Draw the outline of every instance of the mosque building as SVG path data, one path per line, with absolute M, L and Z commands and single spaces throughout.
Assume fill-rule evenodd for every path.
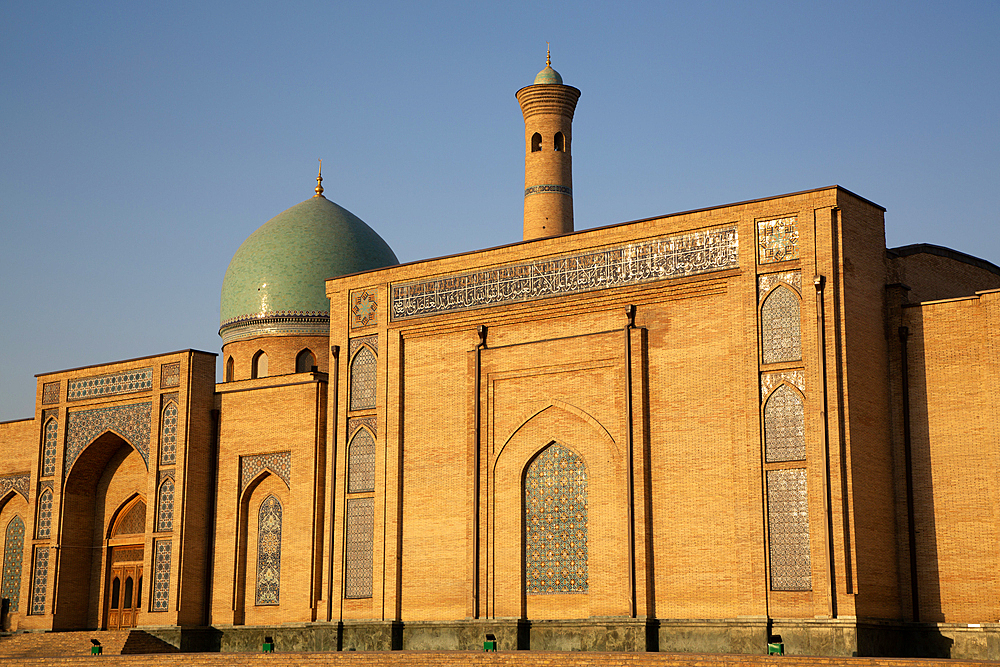
M 216 381 L 217 354 L 186 350 L 38 375 L 34 416 L 0 424 L 0 536 L 4 630 L 27 631 L 141 628 L 185 650 L 251 650 L 271 635 L 283 650 L 471 649 L 493 633 L 500 649 L 761 652 L 776 634 L 790 653 L 1000 658 L 1000 408 L 994 398 L 1000 379 L 1000 267 L 957 251 L 925 244 L 886 250 L 883 208 L 837 185 L 580 231 L 573 229 L 572 122 L 579 95 L 549 64 L 517 96 L 525 120 L 524 240 L 499 247 L 401 265 L 385 240 L 357 217 L 324 197 L 321 173 L 313 197 L 275 216 L 246 239 L 228 266 L 221 292 L 222 383 Z

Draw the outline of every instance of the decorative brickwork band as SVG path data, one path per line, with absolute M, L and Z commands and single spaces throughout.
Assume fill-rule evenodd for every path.
M 391 319 L 395 321 L 429 315 L 530 301 L 555 296 L 612 288 L 735 268 L 739 266 L 738 228 L 732 226 L 657 238 L 597 251 L 532 261 L 430 280 L 393 284 L 391 288 Z
M 759 263 L 764 264 L 799 259 L 797 217 L 786 217 L 786 218 L 758 221 L 757 226 L 759 257 Z
M 156 612 L 169 611 L 169 593 L 172 547 L 172 541 L 168 539 L 156 539 L 154 543 L 153 570 L 154 575 L 151 611 Z
M 282 532 L 282 505 L 275 496 L 270 495 L 261 504 L 258 517 L 258 554 L 255 604 L 259 606 L 278 605 L 280 601 L 281 540 Z
M 177 362 L 161 365 L 161 379 L 160 384 L 161 388 L 176 387 L 180 385 L 180 363 Z
M 25 522 L 16 514 L 8 523 L 4 530 L 2 576 L 0 580 L 0 599 L 6 598 L 10 600 L 9 612 L 18 612 L 21 586 L 22 566 L 25 541 Z
M 350 418 L 348 421 L 348 436 L 349 438 L 353 437 L 356 431 L 363 426 L 369 429 L 373 435 L 377 436 L 377 420 L 375 415 Z
M 64 462 L 63 477 L 67 475 L 81 452 L 94 440 L 106 431 L 115 432 L 135 448 L 141 455 L 147 468 L 149 464 L 149 451 L 151 403 L 145 402 L 69 413 Z
M 152 387 L 153 368 L 147 368 L 123 372 L 94 376 L 68 382 L 67 400 L 72 401 L 88 399 L 97 397 L 127 394 L 145 391 L 149 391 Z
M 373 581 L 374 498 L 347 499 L 347 520 L 345 570 L 345 590 L 344 594 L 346 598 L 372 598 Z
M 371 288 L 351 293 L 351 327 L 354 328 L 364 327 L 377 324 L 378 307 L 377 292 L 374 288 Z
M 290 451 L 286 451 L 240 457 L 241 472 L 240 482 L 240 494 L 241 498 L 247 485 L 265 469 L 270 471 L 279 477 L 290 489 Z
M 28 500 L 30 473 L 25 472 L 8 474 L 0 476 L 0 500 L 10 491 L 13 491 L 21 495 L 24 500 Z
M 45 614 L 46 606 L 48 574 L 49 566 L 49 547 L 36 547 L 34 562 L 34 572 L 32 582 L 32 589 L 30 615 L 40 615 Z
M 546 184 L 542 185 L 537 185 L 526 188 L 524 192 L 524 196 L 527 197 L 531 195 L 543 193 L 557 193 L 572 196 L 572 188 L 559 185 Z
M 790 271 L 781 273 L 761 275 L 758 276 L 758 302 L 763 301 L 772 288 L 781 283 L 791 286 L 801 295 L 801 271 Z
M 811 590 L 811 577 L 807 478 L 805 469 L 768 470 L 766 476 L 769 537 L 770 571 L 771 591 L 800 591 Z
M 43 386 L 42 397 L 41 401 L 43 405 L 59 403 L 59 396 L 61 383 L 59 380 L 54 382 L 44 383 Z

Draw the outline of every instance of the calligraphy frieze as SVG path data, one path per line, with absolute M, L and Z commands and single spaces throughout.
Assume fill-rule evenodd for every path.
M 738 227 L 732 226 L 656 238 L 588 252 L 542 259 L 440 278 L 393 284 L 391 288 L 390 320 L 396 321 L 436 314 L 529 301 L 550 297 L 612 288 L 735 268 L 739 266 Z

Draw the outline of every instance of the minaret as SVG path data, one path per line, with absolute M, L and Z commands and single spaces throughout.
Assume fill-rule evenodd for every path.
M 524 241 L 553 236 L 573 231 L 572 175 L 571 146 L 573 117 L 580 91 L 574 87 L 563 85 L 561 76 L 551 66 L 550 54 L 547 50 L 547 65 L 536 77 L 533 85 L 520 89 L 516 94 L 525 120 L 525 162 Z

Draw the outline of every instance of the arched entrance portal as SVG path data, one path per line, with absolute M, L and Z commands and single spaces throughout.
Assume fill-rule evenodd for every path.
M 105 627 L 109 630 L 135 627 L 138 613 L 141 608 L 143 573 L 143 541 L 145 528 L 146 506 L 141 497 L 135 497 L 123 505 L 116 514 L 108 540 L 109 563 L 105 607 L 107 614 Z

